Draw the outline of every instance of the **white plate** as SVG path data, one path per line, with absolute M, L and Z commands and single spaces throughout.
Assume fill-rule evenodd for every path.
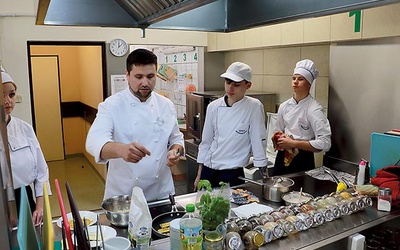
M 111 227 L 102 225 L 101 227 L 104 240 L 104 241 L 110 238 L 116 237 L 117 233 L 115 229 Z M 88 227 L 88 233 L 90 241 L 90 246 L 91 248 L 95 248 L 96 247 L 96 240 L 97 226 L 95 225 Z M 101 239 L 100 229 L 98 232 L 98 243 L 97 245 L 100 246 L 102 242 Z M 72 235 L 72 240 L 75 245 L 75 241 L 73 233 Z
M 92 225 L 97 222 L 97 214 L 93 212 L 87 211 L 79 211 L 81 219 L 85 218 L 89 220 L 90 222 L 88 226 Z M 57 223 L 58 227 L 62 228 L 62 223 L 63 219 L 61 216 L 57 221 Z M 67 216 L 68 221 L 74 220 L 73 219 L 73 217 L 71 213 L 68 213 Z M 72 226 L 70 229 L 71 230 L 73 230 Z

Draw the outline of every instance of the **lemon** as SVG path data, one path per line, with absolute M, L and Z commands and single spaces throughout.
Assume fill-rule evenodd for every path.
M 337 187 L 336 191 L 339 192 L 337 191 L 342 191 L 347 189 L 347 185 L 345 183 L 341 182 L 339 182 L 337 186 Z

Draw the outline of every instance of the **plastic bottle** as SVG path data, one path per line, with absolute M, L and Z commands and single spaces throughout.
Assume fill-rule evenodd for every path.
M 357 178 L 357 183 L 355 184 L 359 185 L 363 185 L 365 180 L 366 163 L 366 161 L 362 160 L 361 160 L 359 164 Z
M 202 220 L 194 213 L 195 209 L 194 204 L 186 204 L 186 214 L 181 218 L 180 223 L 180 231 L 182 246 L 182 250 L 201 250 L 202 248 L 203 235 L 202 224 Z

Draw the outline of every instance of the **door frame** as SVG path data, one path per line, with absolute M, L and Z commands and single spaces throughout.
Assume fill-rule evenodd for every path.
M 30 58 L 32 57 L 31 50 L 31 46 L 98 46 L 101 48 L 102 70 L 103 99 L 107 98 L 108 94 L 107 70 L 106 53 L 106 43 L 104 42 L 69 41 L 68 41 L 28 41 L 27 44 L 28 68 L 28 71 L 31 105 L 32 127 L 36 133 L 36 128 L 35 105 L 33 95 L 33 85 L 32 66 Z M 85 114 L 86 114 L 83 118 L 90 123 L 92 123 L 97 112 L 93 110 L 86 111 Z M 63 119 L 61 92 L 60 93 L 60 97 L 61 119 Z M 44 55 L 42 56 L 53 56 L 55 55 Z M 64 135 L 64 133 L 62 125 L 62 131 Z M 61 87 L 59 83 L 59 89 Z

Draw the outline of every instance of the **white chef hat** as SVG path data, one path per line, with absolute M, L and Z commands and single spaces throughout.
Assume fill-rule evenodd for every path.
M 238 82 L 245 80 L 248 82 L 251 82 L 252 74 L 250 66 L 244 63 L 240 62 L 234 62 L 228 67 L 225 73 L 221 74 L 221 77 L 226 78 L 227 78 L 233 81 Z
M 1 71 L 2 82 L 3 84 L 9 82 L 13 82 L 11 83 L 15 84 L 14 80 L 12 79 L 10 75 L 3 71 Z
M 315 68 L 314 66 L 314 62 L 308 59 L 304 59 L 296 63 L 296 67 L 295 67 L 293 75 L 295 74 L 299 74 L 306 78 L 306 80 L 309 82 L 310 86 L 317 77 L 318 77 L 319 73 Z

